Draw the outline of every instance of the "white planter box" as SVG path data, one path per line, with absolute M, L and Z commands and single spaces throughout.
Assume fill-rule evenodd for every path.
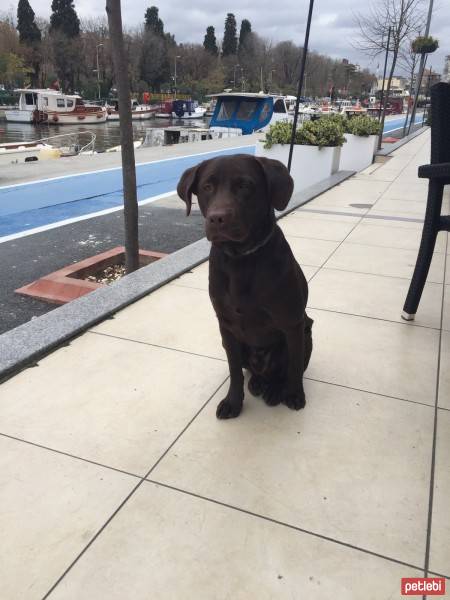
M 291 169 L 291 175 L 294 179 L 295 191 L 297 192 L 317 183 L 325 179 L 339 170 L 340 147 L 326 147 L 320 148 L 316 146 L 298 145 L 294 145 Z M 289 144 L 284 145 L 278 144 L 273 145 L 270 149 L 264 149 L 264 141 L 258 141 L 256 145 L 256 156 L 262 156 L 273 159 L 278 160 L 287 166 L 289 153 Z
M 340 160 L 340 170 L 360 171 L 363 170 L 372 164 L 378 138 L 376 135 L 366 136 L 358 136 L 348 133 L 344 134 L 347 141 L 342 148 Z

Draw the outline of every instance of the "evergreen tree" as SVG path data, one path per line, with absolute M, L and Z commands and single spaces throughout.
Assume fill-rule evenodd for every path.
M 251 24 L 249 20 L 245 19 L 241 21 L 241 23 L 239 39 L 239 48 L 240 50 L 244 47 L 246 37 L 251 33 Z
M 32 45 L 41 41 L 41 33 L 35 22 L 35 13 L 27 0 L 19 0 L 17 12 L 17 29 L 19 32 L 20 41 L 28 45 Z
M 236 20 L 234 14 L 228 13 L 226 18 L 222 51 L 223 56 L 236 55 L 237 51 L 237 35 Z
M 164 26 L 163 22 L 159 17 L 159 10 L 156 6 L 152 6 L 146 10 L 145 17 L 145 28 L 146 30 L 162 37 L 164 36 Z
M 50 28 L 51 32 L 59 31 L 68 37 L 73 38 L 79 35 L 80 31 L 80 22 L 73 4 L 73 0 L 52 0 L 51 9 L 52 7 L 52 13 L 50 19 Z
M 215 30 L 213 26 L 207 26 L 206 33 L 203 44 L 205 50 L 215 56 L 219 55 L 218 54 L 218 50 L 215 33 Z

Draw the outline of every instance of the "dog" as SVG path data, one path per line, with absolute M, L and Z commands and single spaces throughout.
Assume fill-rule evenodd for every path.
M 192 193 L 197 196 L 199 208 L 205 220 L 206 237 L 211 243 L 209 266 L 209 294 L 218 319 L 222 342 L 228 359 L 230 382 L 227 396 L 217 405 L 216 416 L 220 419 L 234 418 L 240 414 L 243 406 L 244 388 L 243 367 L 251 373 L 248 388 L 251 394 L 262 397 L 267 404 L 273 406 L 282 403 L 291 409 L 298 410 L 305 406 L 303 374 L 308 365 L 312 350 L 312 321 L 305 312 L 308 296 L 308 283 L 282 231 L 276 223 L 275 212 L 285 209 L 293 192 L 293 181 L 286 167 L 280 161 L 244 154 L 214 157 L 184 171 L 177 187 L 177 193 L 185 203 L 187 216 L 191 213 Z

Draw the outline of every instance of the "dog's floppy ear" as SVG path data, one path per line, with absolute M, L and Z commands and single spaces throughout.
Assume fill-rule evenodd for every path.
M 294 182 L 288 170 L 284 164 L 277 160 L 265 158 L 266 157 L 255 157 L 263 168 L 265 175 L 268 187 L 269 198 L 274 208 L 280 211 L 286 208 L 294 189 Z
M 186 204 L 186 214 L 188 217 L 191 211 L 192 199 L 192 193 L 196 194 L 197 173 L 199 165 L 197 165 L 186 170 L 182 175 L 177 187 L 177 192 L 179 196 Z

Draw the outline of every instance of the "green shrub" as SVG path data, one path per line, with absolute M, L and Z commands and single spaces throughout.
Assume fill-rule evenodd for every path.
M 342 146 L 345 141 L 343 133 L 343 127 L 335 122 L 332 118 L 327 117 L 312 121 L 306 121 L 296 132 L 294 142 L 297 145 L 311 145 L 320 147 L 338 146 Z M 270 126 L 269 130 L 266 134 L 264 148 L 269 149 L 275 144 L 290 144 L 293 124 L 285 122 L 278 122 Z
M 379 135 L 380 131 L 380 123 L 375 119 L 365 115 L 360 115 L 346 120 L 344 129 L 345 133 L 354 134 L 352 135 L 360 136 Z

